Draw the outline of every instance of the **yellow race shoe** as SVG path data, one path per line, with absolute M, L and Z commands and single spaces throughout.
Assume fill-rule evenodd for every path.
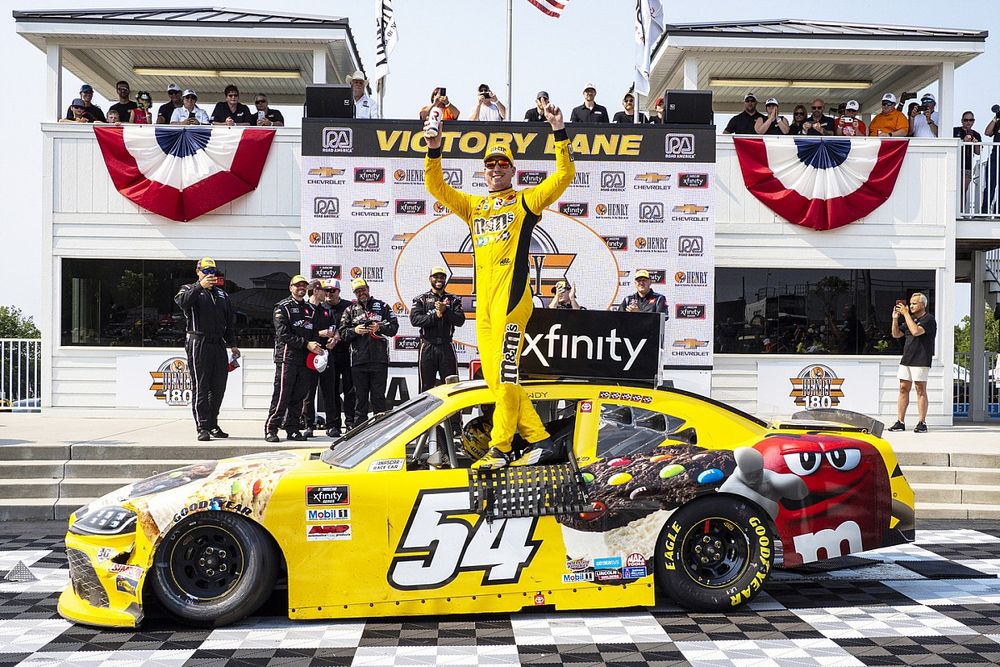
M 514 453 L 510 451 L 505 452 L 494 446 L 489 449 L 481 458 L 471 464 L 471 469 L 485 471 L 496 470 L 505 467 L 510 464 L 514 457 Z

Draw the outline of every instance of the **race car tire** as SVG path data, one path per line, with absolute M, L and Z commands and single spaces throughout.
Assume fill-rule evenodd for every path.
M 156 597 L 168 612 L 186 624 L 203 627 L 219 627 L 235 622 L 255 612 L 271 595 L 278 575 L 279 561 L 275 547 L 259 525 L 234 514 L 210 511 L 196 514 L 174 527 L 163 539 L 154 558 L 153 584 Z
M 655 558 L 657 585 L 678 604 L 695 611 L 722 612 L 745 604 L 761 590 L 771 570 L 774 554 L 774 539 L 769 516 L 756 505 L 738 497 L 720 494 L 697 499 L 683 506 L 671 515 L 658 537 Z

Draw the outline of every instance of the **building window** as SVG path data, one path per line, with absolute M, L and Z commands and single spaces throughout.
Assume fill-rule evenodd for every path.
M 809 354 L 826 355 L 901 354 L 901 342 L 891 338 L 891 313 L 897 299 L 908 300 L 911 293 L 920 292 L 929 297 L 929 312 L 935 313 L 935 271 L 903 270 L 833 270 L 815 269 L 717 268 L 716 273 L 715 310 L 715 352 L 729 354 Z
M 63 259 L 62 264 L 61 339 L 63 345 L 82 346 L 180 347 L 184 345 L 185 319 L 173 299 L 181 285 L 194 283 L 194 260 Z M 273 345 L 274 332 L 271 320 L 273 305 L 288 295 L 288 280 L 300 270 L 296 262 L 219 262 L 218 266 L 225 279 L 225 287 L 234 305 L 237 342 L 241 348 L 267 348 Z

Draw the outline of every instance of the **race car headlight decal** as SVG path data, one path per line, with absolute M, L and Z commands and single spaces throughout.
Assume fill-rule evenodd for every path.
M 134 512 L 119 506 L 109 506 L 92 511 L 77 519 L 70 528 L 71 532 L 79 534 L 114 535 L 126 532 L 134 527 L 137 517 Z

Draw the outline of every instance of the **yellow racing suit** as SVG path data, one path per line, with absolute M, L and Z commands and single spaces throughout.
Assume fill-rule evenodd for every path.
M 425 160 L 425 182 L 429 192 L 469 225 L 474 249 L 477 339 L 484 379 L 494 394 L 496 402 L 490 445 L 508 453 L 516 431 L 530 444 L 547 438 L 548 434 L 522 386 L 518 382 L 518 367 L 526 324 L 533 310 L 532 294 L 528 282 L 529 261 L 528 254 L 532 232 L 545 208 L 553 204 L 573 180 L 575 171 L 565 130 L 557 130 L 555 134 L 556 171 L 537 185 L 518 192 L 510 188 L 483 196 L 463 193 L 444 182 L 440 148 L 429 150 Z

